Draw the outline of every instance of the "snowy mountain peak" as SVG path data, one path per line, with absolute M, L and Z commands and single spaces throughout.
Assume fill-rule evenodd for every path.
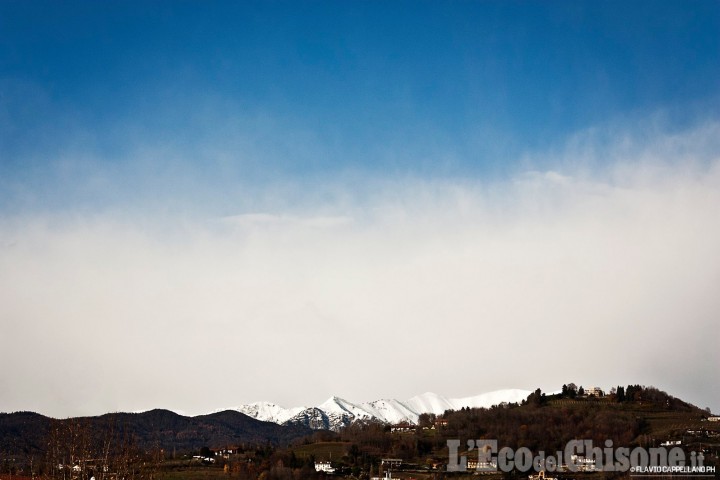
M 357 404 L 336 396 L 332 396 L 318 407 L 299 407 L 287 409 L 270 402 L 256 402 L 233 409 L 262 421 L 269 421 L 281 424 L 302 424 L 314 429 L 328 429 L 336 431 L 356 421 L 375 420 L 391 424 L 406 423 L 417 424 L 420 413 L 429 413 L 440 415 L 447 410 L 457 410 L 464 407 L 479 408 L 487 408 L 505 402 L 510 403 L 519 402 L 526 398 L 531 392 L 527 390 L 507 389 L 484 393 L 476 396 L 452 399 L 430 392 L 423 393 L 403 402 L 393 399 L 383 399 Z
M 364 419 L 373 417 L 373 414 L 364 407 L 364 405 L 357 405 L 339 397 L 334 396 L 318 407 L 330 415 L 330 414 L 351 416 L 355 419 Z
M 325 405 L 330 406 L 334 406 L 332 405 L 338 406 L 344 404 L 342 403 L 347 403 L 345 400 L 337 396 L 331 396 L 330 398 L 321 404 L 321 406 Z
M 425 393 L 414 397 L 407 401 L 408 406 L 416 412 L 425 413 L 432 413 L 438 415 L 443 413 L 444 411 L 457 408 L 452 401 L 443 396 L 430 392 Z
M 233 408 L 235 410 L 262 421 L 267 421 L 282 424 L 302 410 L 302 407 L 288 409 L 270 402 L 255 402 L 253 403 Z

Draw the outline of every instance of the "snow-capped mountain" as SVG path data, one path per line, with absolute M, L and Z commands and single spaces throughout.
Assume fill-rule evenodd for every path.
M 269 402 L 257 402 L 233 408 L 233 409 L 259 420 L 283 424 L 300 424 L 315 429 L 328 429 L 336 431 L 356 421 L 378 421 L 391 424 L 406 423 L 417 424 L 420 413 L 442 414 L 446 410 L 457 410 L 464 407 L 478 408 L 483 407 L 487 408 L 504 402 L 510 403 L 523 401 L 532 392 L 515 388 L 490 392 L 475 396 L 462 398 L 448 398 L 429 392 L 414 397 L 404 402 L 393 399 L 383 399 L 370 402 L 356 404 L 335 396 L 316 407 L 305 407 L 285 408 Z
M 431 392 L 427 392 L 423 394 L 413 397 L 406 402 L 409 408 L 416 412 L 423 413 L 429 413 L 440 414 L 447 410 L 455 409 L 455 403 L 451 400 L 440 395 L 435 394 Z
M 387 400 L 375 400 L 365 405 L 373 412 L 375 418 L 381 419 L 387 423 L 394 424 L 405 422 L 416 424 L 418 420 L 419 413 L 432 413 L 417 410 L 410 407 L 407 402 L 402 402 L 393 399 Z
M 301 407 L 291 408 L 288 409 L 269 402 L 255 402 L 250 404 L 238 406 L 233 409 L 259 420 L 282 424 L 299 413 L 305 408 Z

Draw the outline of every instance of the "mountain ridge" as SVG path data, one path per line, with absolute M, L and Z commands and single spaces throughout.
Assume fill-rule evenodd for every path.
M 336 431 L 356 421 L 378 421 L 390 424 L 406 423 L 417 424 L 419 416 L 424 413 L 439 415 L 448 410 L 458 410 L 462 408 L 485 408 L 505 402 L 509 403 L 522 402 L 532 391 L 520 389 L 503 389 L 468 397 L 450 398 L 431 392 L 426 392 L 404 401 L 393 399 L 380 399 L 368 402 L 355 403 L 334 395 L 318 406 L 286 408 L 271 402 L 260 401 L 229 408 L 220 409 L 213 412 L 232 410 L 242 413 L 258 420 L 276 423 L 282 425 L 301 425 L 315 430 L 324 429 Z
M 245 443 L 283 445 L 311 434 L 313 430 L 300 424 L 281 425 L 258 420 L 235 410 L 226 410 L 192 417 L 179 414 L 170 410 L 157 408 L 140 413 L 116 412 L 96 416 L 76 417 L 57 419 L 33 412 L 24 411 L 9 413 L 0 413 L 0 452 L 14 451 L 20 455 L 44 456 L 52 432 L 57 435 L 56 442 L 66 443 L 71 440 L 70 434 L 79 435 L 88 440 L 97 439 L 97 435 L 116 435 L 115 442 L 122 438 L 132 438 L 135 445 L 143 451 L 158 447 L 170 451 L 175 448 L 181 451 L 190 451 L 204 446 L 237 445 Z

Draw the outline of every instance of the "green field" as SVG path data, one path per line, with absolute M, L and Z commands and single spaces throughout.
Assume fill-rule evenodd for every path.
M 291 448 L 297 458 L 304 459 L 313 456 L 317 461 L 334 460 L 339 460 L 346 455 L 350 446 L 350 442 L 318 442 L 318 443 L 302 445 Z
M 163 468 L 158 473 L 158 478 L 165 480 L 214 480 L 227 479 L 230 475 L 224 472 L 223 467 L 209 466 L 187 466 L 180 468 L 167 469 Z

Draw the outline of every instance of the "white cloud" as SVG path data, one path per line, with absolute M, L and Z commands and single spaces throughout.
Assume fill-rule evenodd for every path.
M 266 213 L 248 213 L 239 215 L 230 216 L 219 219 L 220 222 L 228 226 L 235 226 L 246 229 L 250 228 L 279 227 L 301 228 L 305 227 L 312 228 L 330 228 L 337 227 L 349 224 L 353 222 L 353 218 L 346 216 L 311 216 L 281 215 Z
M 111 216 L 60 218 L 44 215 L 5 218 L 0 225 L 0 302 L 3 306 L 0 360 L 6 366 L 0 404 L 4 410 L 31 409 L 57 415 L 165 407 L 198 413 L 222 406 L 264 399 L 287 405 L 318 403 L 332 393 L 360 401 L 386 396 L 405 398 L 430 389 L 454 397 L 507 387 L 555 389 L 568 381 L 591 384 L 648 383 L 718 411 L 719 388 L 708 381 L 720 359 L 716 347 L 720 278 L 720 223 L 720 162 L 706 150 L 719 126 L 711 125 L 675 138 L 660 137 L 628 150 L 615 150 L 610 168 L 584 170 L 570 168 L 570 155 L 594 156 L 596 150 L 571 148 L 556 156 L 561 168 L 525 174 L 507 182 L 429 180 L 372 182 L 336 204 L 291 205 L 263 213 L 245 213 L 208 221 L 183 220 L 167 230 L 173 219 L 161 219 L 156 226 Z

